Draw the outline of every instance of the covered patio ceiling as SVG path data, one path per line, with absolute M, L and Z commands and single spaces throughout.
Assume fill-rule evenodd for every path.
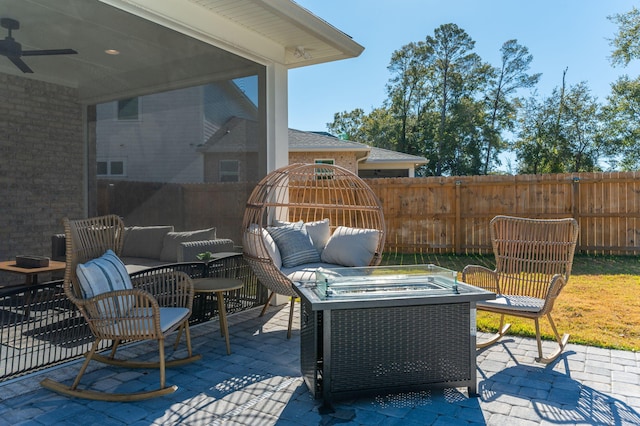
M 45 81 L 78 89 L 79 100 L 84 103 L 96 103 L 255 74 L 261 66 L 276 64 L 291 68 L 358 56 L 364 49 L 348 36 L 289 0 L 3 0 L 0 6 L 0 17 L 20 21 L 20 28 L 13 31 L 12 37 L 22 45 L 22 50 L 57 49 L 75 49 L 77 55 L 25 56 L 21 59 L 35 72 L 24 73 L 7 58 L 0 55 L 0 72 Z M 1 38 L 7 37 L 7 30 L 1 28 Z M 116 55 L 105 53 L 109 49 L 119 51 Z

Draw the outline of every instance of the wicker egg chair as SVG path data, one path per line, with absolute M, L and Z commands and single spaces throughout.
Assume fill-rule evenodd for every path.
M 370 265 L 380 264 L 385 238 L 385 223 L 380 201 L 370 187 L 360 178 L 349 170 L 335 165 L 317 164 L 292 164 L 273 171 L 261 180 L 254 189 L 247 202 L 243 222 L 243 249 L 244 257 L 255 273 L 259 280 L 270 292 L 269 298 L 262 309 L 260 316 L 264 314 L 274 294 L 280 294 L 291 297 L 288 331 L 287 338 L 291 337 L 292 320 L 296 295 L 291 280 L 275 265 L 263 238 L 255 238 L 256 233 L 266 232 L 266 228 L 274 224 L 277 220 L 291 222 L 310 222 L 328 219 L 331 233 L 339 226 L 377 230 L 381 235 Z

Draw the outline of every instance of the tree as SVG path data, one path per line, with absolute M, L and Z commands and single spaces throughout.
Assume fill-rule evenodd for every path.
M 598 163 L 602 150 L 602 131 L 600 127 L 600 106 L 591 94 L 586 82 L 567 88 L 565 79 L 567 70 L 563 74 L 562 86 L 553 90 L 551 96 L 540 101 L 533 97 L 526 101 L 520 111 L 518 139 L 513 147 L 520 161 L 518 169 L 519 173 L 562 173 L 595 171 L 599 169 Z
M 438 114 L 436 131 L 434 135 L 434 145 L 429 157 L 429 166 L 434 176 L 453 172 L 451 166 L 457 161 L 462 161 L 478 155 L 466 151 L 477 149 L 477 145 L 469 142 L 469 138 L 460 137 L 458 126 L 459 122 L 453 114 L 468 110 L 471 103 L 476 102 L 476 95 L 482 92 L 490 75 L 491 67 L 483 62 L 478 55 L 472 52 L 476 44 L 466 32 L 454 24 L 445 24 L 435 29 L 433 36 L 427 36 L 421 51 L 422 60 L 427 69 L 427 89 L 434 94 L 435 108 Z M 478 118 L 478 114 L 469 114 L 468 117 Z M 481 126 L 483 123 L 473 123 L 472 126 Z M 474 169 L 467 164 L 464 169 Z
M 540 75 L 527 73 L 532 57 L 526 48 L 518 44 L 516 40 L 510 40 L 502 45 L 502 62 L 497 69 L 486 63 L 473 51 L 475 43 L 465 31 L 454 24 L 439 25 L 424 41 L 409 43 L 393 53 L 388 67 L 391 76 L 386 87 L 387 98 L 382 107 L 374 109 L 368 116 L 360 109 L 335 114 L 333 123 L 327 125 L 330 132 L 370 145 L 426 157 L 429 161 L 423 172 L 428 175 L 463 174 L 486 174 L 497 160 L 497 156 L 505 146 L 501 133 L 514 128 L 517 89 L 534 87 Z
M 604 139 L 606 143 L 606 151 L 610 158 L 613 167 L 619 167 L 623 170 L 637 170 L 640 166 L 640 77 L 632 79 L 627 76 L 622 76 L 611 86 L 612 92 L 607 98 L 608 104 L 603 107 L 603 120 L 606 130 Z M 611 58 L 611 64 L 627 66 L 632 60 L 640 58 L 640 11 L 634 6 L 631 11 L 608 18 L 619 26 L 618 33 L 611 43 L 614 48 Z
M 423 43 L 410 43 L 393 52 L 388 70 L 393 74 L 386 87 L 388 98 L 386 103 L 388 110 L 399 124 L 396 147 L 399 152 L 415 153 L 419 150 L 412 139 L 416 124 L 421 121 L 421 115 L 428 109 L 431 102 L 431 97 L 425 89 L 425 82 L 429 71 L 420 60 L 423 50 L 430 48 Z
M 631 60 L 636 59 L 640 57 L 640 11 L 634 6 L 631 11 L 623 14 L 618 14 L 608 17 L 608 19 L 618 25 L 618 32 L 610 44 L 614 47 L 611 58 L 611 61 L 614 66 L 619 65 L 627 66 Z
M 540 78 L 541 74 L 528 74 L 527 72 L 533 59 L 527 48 L 521 45 L 515 40 L 508 40 L 501 48 L 501 66 L 495 70 L 495 77 L 490 80 L 490 84 L 486 99 L 489 118 L 489 122 L 483 138 L 485 142 L 485 154 L 483 168 L 483 173 L 487 174 L 491 168 L 491 164 L 506 145 L 502 142 L 502 130 L 512 130 L 515 122 L 515 107 L 512 98 L 518 89 L 530 88 L 536 85 Z
M 632 79 L 627 76 L 622 76 L 612 86 L 612 92 L 607 98 L 608 103 L 603 107 L 602 120 L 606 128 L 605 138 L 606 146 L 606 153 L 610 156 L 613 167 L 618 167 L 625 171 L 637 170 L 640 166 L 640 77 Z
M 327 128 L 329 132 L 337 136 L 346 140 L 357 141 L 361 142 L 367 139 L 362 129 L 365 118 L 364 110 L 357 108 L 350 112 L 334 113 L 334 121 L 331 123 L 327 123 Z

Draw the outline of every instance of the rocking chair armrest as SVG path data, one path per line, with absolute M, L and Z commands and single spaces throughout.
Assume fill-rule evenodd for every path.
M 193 283 L 191 279 L 186 273 L 178 271 L 166 271 L 138 276 L 132 278 L 132 283 L 134 288 L 143 290 L 151 294 L 156 300 L 160 307 L 184 307 L 191 310 L 194 296 L 194 292 Z
M 128 289 L 116 290 L 103 293 L 88 299 L 84 299 L 82 305 L 86 311 L 90 318 L 98 318 L 102 320 L 119 320 L 126 316 L 126 313 L 136 308 L 147 309 L 154 315 L 159 315 L 159 305 L 155 297 L 148 292 L 141 289 Z
M 462 282 L 499 294 L 499 280 L 498 275 L 495 271 L 479 265 L 467 265 L 462 272 Z
M 556 299 L 568 281 L 565 279 L 564 275 L 560 274 L 555 274 L 551 280 L 544 299 L 545 302 L 540 312 L 542 315 L 551 312 Z

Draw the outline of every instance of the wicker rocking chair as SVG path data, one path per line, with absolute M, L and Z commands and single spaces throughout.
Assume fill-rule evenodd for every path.
M 492 271 L 481 266 L 471 265 L 464 268 L 462 278 L 464 282 L 495 292 L 497 296 L 496 300 L 478 302 L 476 308 L 501 314 L 500 326 L 498 332 L 488 340 L 477 344 L 478 348 L 486 347 L 498 341 L 510 329 L 510 324 L 504 324 L 504 316 L 509 315 L 533 319 L 535 324 L 538 353 L 537 362 L 547 364 L 552 362 L 561 354 L 569 338 L 567 333 L 561 338 L 552 319 L 551 314 L 555 301 L 570 277 L 579 228 L 575 219 L 533 219 L 502 216 L 497 216 L 490 221 L 491 239 L 497 268 Z M 539 323 L 539 317 L 547 317 L 559 346 L 549 357 L 543 357 Z
M 244 257 L 262 284 L 271 292 L 259 316 L 264 314 L 275 293 L 291 297 L 287 338 L 291 338 L 291 333 L 295 299 L 297 295 L 293 289 L 293 282 L 275 264 L 269 248 L 261 237 L 254 238 L 267 232 L 266 228 L 278 221 L 296 222 L 301 221 L 306 223 L 328 219 L 331 234 L 339 226 L 352 228 L 373 229 L 379 231 L 380 237 L 370 265 L 380 264 L 385 238 L 385 222 L 380 202 L 375 194 L 363 180 L 348 170 L 335 165 L 303 164 L 294 164 L 272 171 L 257 184 L 247 202 L 243 220 L 244 240 L 243 249 Z
M 65 395 L 95 400 L 116 401 L 136 401 L 173 393 L 178 386 L 165 386 L 165 367 L 181 365 L 200 359 L 200 355 L 192 355 L 188 319 L 191 314 L 194 291 L 190 277 L 183 272 L 165 272 L 141 276 L 132 280 L 120 268 L 121 263 L 117 257 L 122 250 L 124 226 L 122 222 L 115 214 L 82 220 L 64 220 L 66 239 L 66 267 L 64 281 L 65 294 L 76 305 L 86 321 L 95 339 L 77 376 L 70 386 L 48 379 L 41 382 L 44 387 Z M 158 389 L 134 393 L 110 393 L 78 388 L 79 383 L 91 360 L 124 367 L 141 368 L 160 368 L 160 385 Z M 141 362 L 115 358 L 120 343 L 155 339 L 159 347 L 159 361 Z M 187 357 L 166 361 L 164 343 L 166 335 L 180 328 L 174 348 L 178 345 L 182 331 L 186 335 Z M 107 357 L 97 352 L 103 339 L 112 341 L 111 352 Z M 111 275 L 103 272 L 106 268 L 112 266 Z

